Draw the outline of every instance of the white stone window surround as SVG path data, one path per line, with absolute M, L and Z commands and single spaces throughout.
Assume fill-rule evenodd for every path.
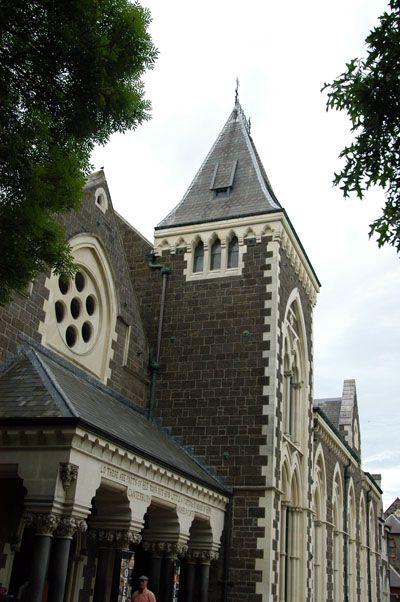
M 44 303 L 45 320 L 39 324 L 39 331 L 42 336 L 42 344 L 61 354 L 81 368 L 85 369 L 103 382 L 107 382 L 111 375 L 110 362 L 113 356 L 112 341 L 118 337 L 115 330 L 117 313 L 117 303 L 111 270 L 105 254 L 99 241 L 90 234 L 81 234 L 72 238 L 69 242 L 78 270 L 87 278 L 87 286 L 82 291 L 83 297 L 76 288 L 74 281 L 69 282 L 69 292 L 63 295 L 60 289 L 58 276 L 53 273 L 46 280 L 45 285 L 49 292 L 49 297 Z M 87 296 L 91 296 L 94 300 L 95 311 L 92 317 L 86 317 L 91 321 L 92 333 L 87 342 L 77 339 L 76 344 L 69 346 L 65 336 L 68 326 L 78 329 L 84 324 L 79 322 L 84 320 L 85 312 L 83 308 Z M 82 314 L 75 322 L 71 311 L 66 312 L 65 322 L 57 320 L 57 303 L 69 304 L 68 310 L 73 299 L 77 299 L 82 307 Z
M 106 213 L 108 209 L 108 199 L 107 194 L 104 188 L 100 187 L 95 190 L 95 205 L 104 213 Z
M 223 277 L 241 275 L 243 270 L 243 255 L 246 249 L 245 241 L 238 238 L 239 246 L 239 253 L 238 264 L 236 267 L 228 268 L 228 250 L 230 241 L 236 236 L 235 232 L 229 232 L 223 239 L 218 233 L 214 232 L 207 238 L 200 236 L 195 237 L 191 244 L 187 249 L 185 255 L 185 259 L 187 263 L 185 274 L 188 280 L 197 280 Z M 213 245 L 218 238 L 221 244 L 221 263 L 220 268 L 214 269 L 211 268 L 211 250 Z M 203 242 L 204 249 L 203 271 L 193 271 L 194 265 L 194 252 L 199 242 Z

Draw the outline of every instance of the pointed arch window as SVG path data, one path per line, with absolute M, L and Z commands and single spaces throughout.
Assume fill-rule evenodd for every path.
M 221 268 L 221 243 L 219 239 L 216 239 L 212 245 L 211 250 L 211 256 L 210 269 L 213 270 L 217 270 Z
M 204 243 L 201 241 L 199 241 L 195 248 L 194 253 L 193 268 L 193 272 L 201 272 L 203 271 L 204 263 Z
M 228 258 L 227 267 L 229 268 L 233 268 L 238 267 L 239 253 L 239 246 L 238 239 L 235 235 L 230 241 L 228 247 Z

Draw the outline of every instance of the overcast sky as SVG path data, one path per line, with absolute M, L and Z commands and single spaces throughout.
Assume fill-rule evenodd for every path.
M 365 201 L 343 199 L 339 190 L 332 187 L 333 172 L 339 168 L 338 153 L 350 139 L 349 124 L 344 115 L 325 111 L 325 97 L 320 88 L 344 70 L 346 61 L 363 54 L 365 37 L 388 4 L 379 0 L 285 0 L 248 0 L 244 3 L 236 0 L 143 0 L 152 12 L 151 34 L 160 54 L 154 69 L 145 78 L 146 93 L 152 104 L 152 120 L 134 132 L 114 136 L 106 147 L 97 149 L 93 156 L 94 168 L 104 167 L 114 206 L 131 223 L 151 241 L 155 225 L 179 202 L 233 108 L 236 76 L 240 79 L 239 99 L 247 116 L 251 118 L 253 138 L 276 195 L 287 212 L 322 283 L 315 311 L 314 331 L 315 397 L 339 397 L 344 378 L 355 378 L 357 383 L 364 471 L 383 474 L 384 509 L 400 494 L 399 385 L 400 264 L 393 248 L 379 249 L 374 241 L 368 239 L 368 224 L 379 214 L 385 198 L 380 190 L 373 191 Z

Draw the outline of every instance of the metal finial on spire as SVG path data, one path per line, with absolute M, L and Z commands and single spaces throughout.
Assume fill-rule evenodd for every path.
M 235 97 L 235 104 L 238 104 L 239 100 L 239 80 L 240 79 L 236 78 L 236 82 Z

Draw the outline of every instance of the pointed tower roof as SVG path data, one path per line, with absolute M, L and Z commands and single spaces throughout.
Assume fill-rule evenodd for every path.
M 282 209 L 272 189 L 251 137 L 249 123 L 238 101 L 221 132 L 180 203 L 155 228 L 160 229 L 212 221 L 216 221 L 279 211 Z

